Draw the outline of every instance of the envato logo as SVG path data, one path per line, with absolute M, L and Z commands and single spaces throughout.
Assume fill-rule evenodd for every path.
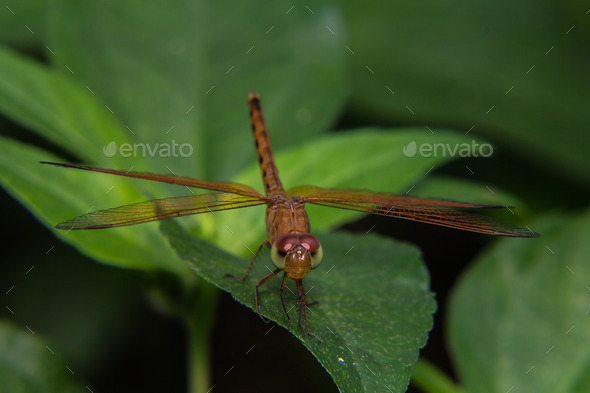
M 473 140 L 471 144 L 466 143 L 450 145 L 441 143 L 429 144 L 425 143 L 418 146 L 415 141 L 413 141 L 403 147 L 403 153 L 408 157 L 413 157 L 417 154 L 423 157 L 481 157 L 490 157 L 493 153 L 493 147 L 487 143 L 479 144 Z
M 158 156 L 166 158 L 167 157 L 190 157 L 193 153 L 193 148 L 189 143 L 179 144 L 174 140 L 172 140 L 172 144 L 167 143 L 150 145 L 141 143 L 133 144 L 125 143 L 117 146 L 116 142 L 112 141 L 103 147 L 103 154 L 107 157 L 112 157 L 118 154 L 123 157 L 153 157 Z

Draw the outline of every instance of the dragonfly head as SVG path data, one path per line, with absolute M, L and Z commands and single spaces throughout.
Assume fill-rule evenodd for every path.
M 274 264 L 280 269 L 284 269 L 288 276 L 293 279 L 299 279 L 303 278 L 313 269 L 319 265 L 323 256 L 322 246 L 316 237 L 308 233 L 300 234 L 287 233 L 278 237 L 271 248 L 271 257 Z

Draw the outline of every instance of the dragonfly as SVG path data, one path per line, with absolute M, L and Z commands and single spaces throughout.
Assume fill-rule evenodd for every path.
M 258 94 L 251 92 L 248 98 L 250 121 L 265 191 L 265 196 L 249 186 L 237 183 L 200 180 L 187 177 L 105 169 L 66 163 L 42 162 L 50 165 L 186 186 L 215 192 L 195 195 L 157 199 L 91 212 L 58 224 L 56 228 L 64 230 L 82 230 L 120 227 L 184 216 L 262 205 L 266 205 L 266 217 L 267 237 L 257 249 L 250 261 L 243 276 L 237 279 L 244 281 L 263 248 L 268 247 L 275 269 L 255 284 L 255 304 L 258 315 L 264 320 L 260 311 L 259 296 L 259 287 L 283 271 L 279 297 L 290 328 L 290 319 L 283 297 L 288 277 L 294 281 L 299 302 L 299 317 L 298 324 L 304 335 L 314 336 L 311 332 L 307 312 L 308 303 L 302 280 L 322 261 L 323 251 L 320 241 L 310 233 L 310 223 L 305 208 L 306 203 L 398 218 L 490 235 L 529 238 L 539 236 L 531 230 L 511 225 L 473 212 L 478 210 L 492 208 L 507 208 L 501 206 L 419 198 L 415 197 L 348 189 L 331 189 L 312 186 L 298 186 L 285 191 L 281 182 L 272 149 Z

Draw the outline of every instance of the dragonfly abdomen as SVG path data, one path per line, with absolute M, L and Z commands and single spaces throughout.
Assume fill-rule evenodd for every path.
M 270 138 L 267 131 L 265 121 L 263 116 L 259 96 L 252 91 L 249 96 L 249 106 L 252 130 L 258 155 L 258 159 L 262 174 L 265 191 L 267 196 L 280 194 L 284 196 L 285 192 L 278 175 L 278 170 L 275 164 L 270 142 Z

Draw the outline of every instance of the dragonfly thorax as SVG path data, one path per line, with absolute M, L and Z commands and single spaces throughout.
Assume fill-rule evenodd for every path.
M 278 195 L 273 198 L 271 203 L 267 205 L 266 214 L 266 220 L 268 240 L 271 244 L 275 243 L 278 237 L 284 234 L 306 234 L 310 232 L 309 220 L 305 210 L 305 203 L 295 202 L 283 196 Z
M 280 269 L 284 269 L 288 276 L 293 279 L 302 279 L 313 269 L 319 265 L 323 256 L 322 246 L 316 237 L 308 233 L 300 234 L 288 233 L 282 235 L 277 238 L 271 249 L 271 257 L 274 264 Z

